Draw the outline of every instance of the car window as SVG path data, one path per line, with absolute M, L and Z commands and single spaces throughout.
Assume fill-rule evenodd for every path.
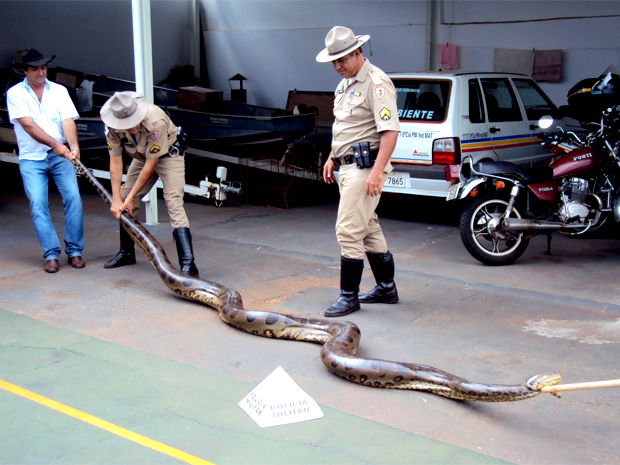
M 522 121 L 522 117 L 516 97 L 512 89 L 508 79 L 498 78 L 494 79 L 488 78 L 481 79 L 487 110 L 489 122 Z
M 525 108 L 528 120 L 538 120 L 545 115 L 555 115 L 557 111 L 556 107 L 542 91 L 534 81 L 525 79 L 512 79 L 523 103 Z
M 450 85 L 450 81 L 426 80 L 413 80 L 394 80 L 397 93 L 397 101 L 399 118 L 404 120 L 425 121 L 443 121 L 446 116 L 446 109 L 449 98 Z
M 469 119 L 471 123 L 481 123 L 485 122 L 485 116 L 482 104 L 481 90 L 477 79 L 470 79 L 468 82 L 469 104 Z

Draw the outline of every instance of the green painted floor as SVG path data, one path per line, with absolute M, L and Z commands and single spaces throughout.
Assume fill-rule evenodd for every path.
M 141 464 L 200 463 L 198 459 L 217 464 L 482 464 L 505 462 L 388 427 L 322 406 L 325 418 L 289 425 L 260 429 L 237 405 L 255 386 L 176 362 L 105 342 L 65 329 L 59 329 L 36 320 L 0 309 L 0 380 L 5 382 L 0 390 L 0 464 Z M 79 417 L 58 411 L 6 389 L 7 382 L 172 448 L 173 454 L 155 450 L 128 437 L 93 426 Z

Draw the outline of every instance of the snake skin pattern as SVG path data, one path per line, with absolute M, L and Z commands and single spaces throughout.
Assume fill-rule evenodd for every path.
M 348 381 L 370 387 L 395 389 L 420 390 L 458 400 L 501 402 L 522 400 L 538 396 L 542 387 L 559 383 L 561 378 L 559 372 L 532 376 L 522 385 L 506 385 L 474 383 L 431 366 L 374 359 L 357 356 L 361 334 L 358 326 L 348 321 L 335 321 L 267 311 L 244 309 L 241 296 L 236 290 L 205 280 L 182 275 L 172 265 L 158 241 L 135 218 L 123 211 L 120 222 L 155 268 L 164 284 L 173 292 L 185 298 L 196 301 L 218 311 L 221 319 L 230 326 L 245 332 L 263 337 L 310 342 L 321 344 L 321 361 L 330 372 Z M 80 160 L 76 158 L 74 162 L 78 172 L 87 178 L 108 205 L 112 205 L 112 197 Z

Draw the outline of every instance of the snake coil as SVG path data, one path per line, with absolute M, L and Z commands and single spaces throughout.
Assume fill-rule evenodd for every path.
M 348 321 L 341 322 L 267 311 L 244 309 L 241 296 L 237 291 L 214 282 L 181 275 L 171 263 L 162 247 L 140 222 L 124 211 L 119 219 L 122 225 L 155 268 L 164 284 L 175 293 L 185 298 L 196 301 L 218 311 L 221 319 L 230 326 L 254 335 L 280 339 L 310 342 L 321 344 L 321 359 L 328 371 L 348 381 L 370 387 L 411 390 L 420 390 L 458 400 L 501 402 L 522 400 L 538 396 L 543 387 L 560 383 L 561 375 L 557 372 L 532 376 L 522 385 L 485 384 L 472 382 L 431 366 L 361 357 L 357 355 L 361 334 L 357 325 Z M 79 159 L 74 159 L 77 172 L 85 176 L 110 207 L 113 198 Z

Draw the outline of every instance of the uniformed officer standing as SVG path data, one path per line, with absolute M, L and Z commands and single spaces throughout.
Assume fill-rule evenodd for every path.
M 385 73 L 362 56 L 361 46 L 371 38 L 367 35 L 357 36 L 348 28 L 337 26 L 330 30 L 325 39 L 326 48 L 315 57 L 318 62 L 332 62 L 334 70 L 343 77 L 335 92 L 332 152 L 323 169 L 324 181 L 330 184 L 334 182 L 334 166 L 339 165 L 339 180 L 340 199 L 336 227 L 336 235 L 341 248 L 340 297 L 325 312 L 326 317 L 336 317 L 345 315 L 360 309 L 360 303 L 397 303 L 399 299 L 394 280 L 394 261 L 386 242 L 375 211 L 379 203 L 381 191 L 387 175 L 392 169 L 389 159 L 395 147 L 399 131 L 396 89 Z M 376 287 L 367 294 L 358 297 L 365 252 L 377 283 Z
M 197 278 L 199 273 L 194 261 L 192 239 L 187 216 L 183 204 L 185 180 L 185 162 L 182 148 L 177 142 L 177 128 L 163 110 L 157 106 L 147 102 L 143 95 L 136 92 L 126 91 L 115 93 L 103 106 L 100 113 L 103 121 L 107 127 L 107 141 L 110 157 L 110 175 L 113 199 L 111 211 L 119 220 L 122 211 L 127 211 L 137 218 L 141 198 L 148 193 L 160 177 L 163 185 L 163 194 L 172 227 L 182 273 Z M 115 268 L 136 263 L 134 241 L 120 224 L 120 250 L 116 256 L 105 264 L 104 268 Z M 123 170 L 122 155 L 123 151 L 133 158 L 127 173 L 125 183 L 121 186 Z

